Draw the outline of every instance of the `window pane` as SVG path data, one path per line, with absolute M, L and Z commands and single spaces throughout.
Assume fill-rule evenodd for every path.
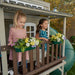
M 31 26 L 31 31 L 34 31 L 34 26 Z
M 26 29 L 26 31 L 30 31 L 30 26 L 27 26 Z
M 27 33 L 27 37 L 30 37 L 30 33 Z
M 34 33 L 31 33 L 31 37 L 34 37 Z

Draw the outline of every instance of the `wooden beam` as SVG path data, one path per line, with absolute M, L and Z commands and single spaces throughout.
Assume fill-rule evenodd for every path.
M 3 75 L 8 75 L 8 71 L 7 58 L 7 52 L 5 51 L 1 51 L 2 58 L 1 56 L 2 64 L 2 69 Z
M 5 45 L 6 43 L 5 35 L 5 31 L 4 18 L 4 13 L 3 8 L 0 8 L 0 34 L 1 36 L 0 37 L 1 45 Z M 2 63 L 2 67 L 3 75 L 8 75 L 8 69 L 7 65 L 8 67 L 7 62 L 7 52 L 6 51 L 2 52 L 1 50 L 1 52 L 2 58 L 1 56 Z
M 0 8 L 0 37 L 1 45 L 6 45 L 5 33 L 5 29 L 4 18 L 4 12 L 3 8 Z

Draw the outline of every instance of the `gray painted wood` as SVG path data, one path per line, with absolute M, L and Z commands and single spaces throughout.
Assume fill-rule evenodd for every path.
M 6 43 L 6 42 L 5 39 L 6 41 L 5 36 L 5 31 L 4 18 L 4 13 L 3 8 L 0 8 L 0 37 L 1 45 L 5 45 Z
M 5 45 L 6 44 L 5 37 L 5 31 L 4 18 L 4 13 L 3 8 L 0 8 L 0 37 L 1 45 Z M 6 51 L 2 52 L 1 51 L 2 59 L 2 65 L 3 75 L 8 75 L 7 60 L 7 55 Z
M 16 10 L 17 9 L 21 9 L 26 10 L 24 12 L 28 14 L 34 15 L 35 12 L 35 15 L 39 15 L 52 16 L 57 16 L 68 17 L 72 17 L 74 15 L 64 13 L 58 12 L 46 11 L 37 9 L 33 9 L 26 7 L 17 5 L 9 4 L 11 3 L 7 4 L 9 3 L 2 3 L 2 4 L 4 7 L 8 7 L 8 9 L 5 8 L 6 11 L 11 11 L 12 12 Z M 12 11 L 11 8 L 14 8 Z
M 0 42 L 0 55 L 1 53 L 1 40 Z M 0 63 L 0 74 L 1 72 L 1 61 Z
M 2 69 L 3 75 L 8 75 L 8 68 L 7 65 L 8 67 L 7 62 L 7 52 L 6 51 L 2 51 L 1 53 L 2 57 Z

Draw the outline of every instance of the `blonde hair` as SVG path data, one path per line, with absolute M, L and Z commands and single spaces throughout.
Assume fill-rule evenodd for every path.
M 17 22 L 20 17 L 25 17 L 26 19 L 26 15 L 20 10 L 18 10 L 14 16 L 13 25 L 15 27 L 18 25 Z

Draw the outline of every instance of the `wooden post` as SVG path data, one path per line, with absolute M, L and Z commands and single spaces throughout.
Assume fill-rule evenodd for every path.
M 49 43 L 47 43 L 47 64 L 49 64 Z
M 0 42 L 0 55 L 1 53 L 1 40 Z M 0 64 L 0 74 L 1 72 L 1 62 Z
M 18 73 L 17 61 L 17 54 L 15 50 L 13 49 L 15 48 L 12 49 L 13 53 L 13 63 L 14 71 L 14 75 L 17 75 Z
M 39 51 L 39 46 L 37 46 L 36 49 L 36 55 L 37 67 L 39 68 L 40 67 L 39 60 L 39 54 L 40 56 Z
M 5 29 L 4 18 L 4 13 L 3 8 L 0 7 L 0 37 L 1 45 L 6 45 L 5 33 Z
M 0 35 L 1 45 L 5 45 L 6 44 L 5 35 L 5 31 L 4 18 L 4 13 L 3 8 L 0 7 L 0 33 L 1 37 Z M 3 75 L 8 75 L 7 60 L 7 52 L 6 51 L 2 51 L 1 53 L 2 57 L 2 67 Z
M 58 58 L 58 44 L 56 44 L 56 55 L 55 53 L 56 57 L 56 61 Z
M 61 44 L 58 46 L 60 46 L 59 49 L 59 58 L 61 58 Z
M 30 50 L 29 53 L 30 65 L 30 71 L 34 70 L 33 69 L 33 50 Z
M 45 65 L 44 55 L 45 51 L 45 43 L 43 43 L 42 46 L 42 65 Z
M 26 61 L 26 52 L 24 52 L 23 54 L 22 52 L 22 56 L 23 64 L 23 75 L 25 75 L 27 71 L 28 66 L 26 69 L 26 64 L 27 66 Z
M 52 48 L 51 55 L 51 62 L 55 61 L 54 60 L 54 44 L 52 44 Z
M 8 67 L 7 62 L 7 52 L 5 51 L 1 51 L 2 58 L 1 56 L 2 60 L 1 58 L 2 62 L 2 69 L 3 75 L 8 75 L 8 69 L 7 65 Z
M 63 31 L 64 36 L 66 37 L 66 17 L 64 17 L 64 20 Z M 66 56 L 65 55 L 65 41 L 64 39 L 63 46 L 62 57 Z M 64 75 L 64 64 L 62 67 L 62 75 Z M 61 61 L 64 62 L 64 61 L 65 60 Z
M 63 33 L 65 36 L 66 38 L 66 17 L 64 17 L 64 24 L 63 29 Z M 65 41 L 64 39 L 63 46 L 63 53 L 62 51 L 63 55 L 62 53 L 63 58 L 65 55 Z

